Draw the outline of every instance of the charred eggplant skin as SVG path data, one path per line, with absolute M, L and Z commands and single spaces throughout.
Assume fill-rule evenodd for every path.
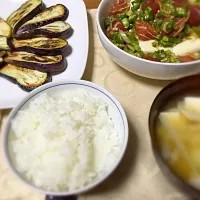
M 64 62 L 65 60 L 62 55 L 52 56 L 39 56 L 35 54 L 24 52 L 14 52 L 10 54 L 4 59 L 6 63 L 11 64 L 22 67 L 26 68 L 43 72 L 47 72 L 51 73 L 56 72 L 63 72 L 66 68 L 66 63 Z
M 15 75 L 17 74 L 17 70 L 21 71 L 20 70 L 20 67 L 14 66 L 15 65 L 11 65 L 7 64 L 9 65 L 4 65 L 3 68 L 0 69 L 0 77 L 2 77 L 15 84 L 16 84 L 22 89 L 27 92 L 29 92 L 33 90 L 42 85 L 52 81 L 52 77 L 51 74 L 47 73 L 45 77 L 44 76 L 45 80 L 41 80 L 41 82 L 36 85 L 38 86 L 32 86 L 34 85 L 27 86 L 27 83 L 24 83 L 24 85 L 21 81 L 17 80 L 17 78 L 12 76 L 12 72 L 13 68 L 16 68 Z M 10 75 L 7 75 L 10 73 L 3 73 L 2 70 L 4 68 L 6 67 L 10 67 L 11 68 L 7 70 L 11 70 Z M 19 74 L 19 77 L 24 76 L 21 74 Z
M 3 65 L 4 61 L 2 57 L 0 57 L 0 67 Z
M 27 31 L 16 34 L 13 35 L 14 38 L 19 39 L 26 39 L 34 37 L 43 36 L 50 38 L 54 38 L 65 37 L 68 33 L 71 28 L 70 24 L 67 23 L 62 21 L 56 21 L 56 22 L 49 24 L 48 25 Z M 65 25 L 65 29 L 57 31 L 48 27 L 46 26 L 51 26 L 51 25 L 57 28 L 58 29 L 59 29 L 59 25 L 62 23 L 64 27 Z M 60 24 L 56 27 L 56 24 L 58 23 Z
M 19 28 L 26 22 L 32 18 L 36 15 L 40 13 L 45 8 L 43 3 L 42 0 L 28 0 L 23 4 L 7 18 L 6 22 L 10 25 L 13 30 L 13 33 L 16 33 L 18 29 Z M 31 7 L 32 5 L 32 9 Z
M 18 31 L 17 30 L 17 34 L 29 30 L 35 29 L 46 25 L 56 21 L 65 21 L 67 19 L 69 12 L 69 11 L 65 6 L 61 4 L 57 4 L 57 5 L 52 6 L 48 8 L 47 8 L 43 11 L 37 15 L 32 19 L 28 21 L 20 27 Z M 61 12 L 56 16 L 52 17 L 50 16 L 55 10 L 55 13 L 59 13 L 56 11 L 58 10 Z M 48 16 L 46 20 L 44 16 Z
M 36 38 L 24 40 L 17 40 L 13 38 L 8 41 L 8 44 L 13 51 L 23 51 L 31 53 L 34 53 L 38 55 L 45 56 L 51 56 L 63 54 L 66 49 L 68 45 L 68 43 L 66 40 L 58 38 L 52 38 L 38 37 L 40 38 Z M 38 42 L 40 42 L 40 45 L 37 45 Z M 35 47 L 34 43 L 35 41 L 36 45 Z M 18 42 L 18 46 L 17 44 Z

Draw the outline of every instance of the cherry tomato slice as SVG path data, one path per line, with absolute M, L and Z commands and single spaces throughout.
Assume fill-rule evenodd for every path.
M 112 6 L 109 14 L 110 16 L 120 14 L 126 11 L 128 7 L 127 1 L 125 0 L 116 0 Z
M 181 60 L 181 62 L 188 62 L 195 61 L 195 59 L 193 57 L 189 56 L 179 56 L 179 57 Z
M 143 41 L 152 40 L 150 39 L 155 39 L 155 37 L 157 34 L 157 32 L 151 24 L 145 21 L 137 20 L 136 21 L 135 25 L 136 27 L 136 33 L 139 39 Z
M 188 24 L 192 26 L 196 26 L 200 25 L 200 6 L 190 5 L 190 15 L 189 19 Z

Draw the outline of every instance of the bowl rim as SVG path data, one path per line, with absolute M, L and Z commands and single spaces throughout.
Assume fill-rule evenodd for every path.
M 152 120 L 152 116 L 154 119 L 154 108 L 157 102 L 159 102 L 159 99 L 162 98 L 165 93 L 166 92 L 170 91 L 176 87 L 176 86 L 186 84 L 186 82 L 196 79 L 200 79 L 200 74 L 195 74 L 197 75 L 192 75 L 180 78 L 168 84 L 158 93 L 154 99 L 150 108 L 148 119 L 148 129 L 150 137 L 151 143 L 151 147 L 155 158 L 158 164 L 158 165 L 164 173 L 169 173 L 167 178 L 169 178 L 180 188 L 185 190 L 183 191 L 188 194 L 193 195 L 196 199 L 197 197 L 199 198 L 200 193 L 200 189 L 198 189 L 193 186 L 184 180 L 176 174 L 173 170 L 167 163 L 161 154 L 161 152 L 158 148 L 158 144 L 156 140 L 156 136 L 155 125 L 152 125 Z M 161 107 L 165 107 L 166 103 L 162 103 Z M 156 119 L 153 120 L 154 122 Z
M 64 196 L 75 195 L 83 193 L 92 189 L 97 186 L 110 176 L 113 173 L 120 163 L 126 151 L 127 146 L 128 142 L 129 133 L 128 126 L 128 121 L 124 110 L 119 102 L 112 94 L 102 87 L 94 83 L 88 81 L 82 80 L 61 80 L 59 81 L 51 82 L 37 88 L 31 92 L 21 100 L 21 102 L 14 108 L 12 110 L 8 117 L 7 121 L 2 133 L 2 140 L 1 142 L 2 146 L 3 160 L 6 166 L 16 179 L 28 188 L 32 190 L 33 191 L 43 194 L 55 196 Z M 10 159 L 9 157 L 7 141 L 7 135 L 8 137 L 11 121 L 15 116 L 19 110 L 23 107 L 23 105 L 27 103 L 36 95 L 50 88 L 55 87 L 59 87 L 59 85 L 66 85 L 68 84 L 72 84 L 80 85 L 92 88 L 96 90 L 109 98 L 118 110 L 121 116 L 121 120 L 123 121 L 124 135 L 123 141 L 124 141 L 121 148 L 120 153 L 115 164 L 110 168 L 110 170 L 101 177 L 85 186 L 79 189 L 69 191 L 55 192 L 47 191 L 43 189 L 41 189 L 35 186 L 22 178 L 21 176 L 16 170 L 12 164 Z
M 156 65 L 161 65 L 182 67 L 189 66 L 193 64 L 199 64 L 200 62 L 200 60 L 197 60 L 189 62 L 173 63 L 158 62 L 149 60 L 142 58 L 137 57 L 128 53 L 117 47 L 109 40 L 102 29 L 100 21 L 100 13 L 105 2 L 110 1 L 108 0 L 102 0 L 99 5 L 97 9 L 96 18 L 97 29 L 100 35 L 102 35 L 103 39 L 117 51 L 118 51 L 127 56 L 131 59 L 138 59 L 136 60 L 141 61 L 149 63 Z

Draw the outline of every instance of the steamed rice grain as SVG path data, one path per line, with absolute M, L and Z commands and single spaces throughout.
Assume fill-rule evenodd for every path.
M 77 90 L 67 95 L 64 93 L 58 98 L 46 93 L 42 94 L 32 101 L 27 107 L 20 111 L 12 121 L 9 148 L 13 164 L 20 174 L 31 183 L 40 188 L 50 191 L 63 191 L 79 189 L 94 180 L 105 174 L 116 161 L 120 148 L 121 141 L 120 136 L 111 117 L 108 112 L 108 105 L 101 98 L 91 95 L 87 90 Z

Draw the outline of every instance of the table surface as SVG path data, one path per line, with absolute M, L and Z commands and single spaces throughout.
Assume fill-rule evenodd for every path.
M 89 9 L 97 8 L 99 4 L 101 1 L 102 0 L 84 0 L 84 1 L 88 10 Z
M 155 97 L 158 93 L 168 82 L 164 81 L 149 80 L 135 75 L 125 70 L 112 61 L 107 53 L 104 49 L 101 43 L 97 32 L 95 18 L 97 11 L 91 8 L 97 8 L 101 0 L 84 0 L 87 8 L 93 10 L 88 10 L 89 36 L 90 34 L 88 61 L 84 75 L 81 79 L 91 81 L 102 86 L 114 95 L 122 105 L 126 113 L 129 123 L 129 140 L 126 152 L 121 163 L 112 175 L 95 189 L 78 197 L 78 200 L 152 200 L 192 200 L 172 186 L 163 175 L 155 161 L 151 148 L 151 145 L 148 128 L 148 116 L 150 107 Z M 2 153 L 0 150 L 0 200 L 44 200 L 44 196 L 38 193 L 31 191 L 15 179 L 4 164 L 2 157 Z M 0 138 L 10 110 L 0 110 Z

